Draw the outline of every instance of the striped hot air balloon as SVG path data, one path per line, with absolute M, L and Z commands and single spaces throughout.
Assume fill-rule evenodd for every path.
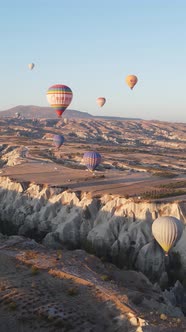
M 64 137 L 61 135 L 54 135 L 53 138 L 54 146 L 55 144 L 56 148 L 60 148 L 61 146 L 62 144 L 63 146 L 64 141 Z
M 94 171 L 99 164 L 100 164 L 101 160 L 101 155 L 97 152 L 85 152 L 83 158 L 84 163 L 87 167 L 89 169 L 87 170 Z
M 154 237 L 159 244 L 161 246 L 165 253 L 167 255 L 169 251 L 176 243 L 180 238 L 182 234 L 183 230 L 183 225 L 181 221 L 174 217 L 170 216 L 163 216 L 165 217 L 160 217 L 155 220 L 152 225 L 152 233 Z
M 57 84 L 50 87 L 47 92 L 47 99 L 52 108 L 54 108 L 54 109 L 59 117 L 61 117 L 61 116 L 66 109 L 70 104 L 72 100 L 73 96 L 72 90 L 67 86 L 65 85 Z

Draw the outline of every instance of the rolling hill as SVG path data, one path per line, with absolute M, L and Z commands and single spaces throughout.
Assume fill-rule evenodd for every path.
M 18 106 L 8 109 L 9 110 L 0 111 L 0 117 L 15 117 L 15 113 L 20 113 L 21 117 L 23 117 L 27 119 L 32 118 L 41 118 L 52 119 L 56 119 L 57 115 L 51 107 L 43 107 L 31 105 L 18 105 Z M 90 114 L 86 112 L 82 112 L 82 111 L 67 109 L 63 114 L 63 118 L 94 118 L 107 119 L 120 120 L 118 119 L 125 120 L 131 120 L 129 119 L 136 120 L 140 120 L 136 118 L 113 117 L 105 116 L 95 116 Z

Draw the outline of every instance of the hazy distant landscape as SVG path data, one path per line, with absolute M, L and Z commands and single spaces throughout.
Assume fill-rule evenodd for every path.
M 31 119 L 35 118 L 38 119 L 42 118 L 49 119 L 56 119 L 56 114 L 52 108 L 50 107 L 44 107 L 29 105 L 30 106 L 26 106 L 20 105 L 9 109 L 8 110 L 0 111 L 0 117 L 15 117 L 15 114 L 18 113 L 20 114 L 20 117 L 24 117 L 26 119 Z M 63 117 L 64 118 L 90 118 L 116 119 L 120 120 L 125 119 L 131 119 L 127 117 L 114 117 L 116 116 L 111 117 L 107 116 L 103 113 L 103 115 L 98 116 L 94 116 L 86 112 L 82 112 L 82 111 L 68 109 L 64 112 Z
M 22 177 L 30 165 L 36 161 L 44 163 L 54 170 L 54 165 L 67 168 L 60 173 L 60 179 L 65 186 L 67 181 L 65 172 L 69 172 L 70 182 L 72 176 L 78 190 L 92 190 L 94 194 L 104 192 L 131 196 L 140 195 L 145 198 L 154 198 L 185 195 L 186 191 L 185 179 L 186 171 L 186 125 L 182 123 L 173 123 L 157 121 L 134 120 L 98 119 L 78 111 L 68 111 L 69 119 L 64 113 L 63 118 L 50 119 L 37 117 L 41 112 L 41 108 L 28 106 L 24 108 L 23 117 L 18 119 L 15 116 L 15 111 L 20 110 L 19 106 L 11 110 L 0 114 L 1 135 L 0 139 L 1 147 L 1 162 L 3 166 L 3 172 L 15 174 L 19 171 L 19 165 L 22 164 Z M 94 187 L 95 180 L 89 172 L 85 172 L 86 168 L 82 161 L 84 151 L 99 151 L 102 157 L 102 162 L 97 171 L 97 177 L 103 176 L 98 180 L 99 186 Z M 65 144 L 58 150 L 53 147 L 53 134 L 62 134 L 65 138 Z M 174 184 L 172 188 L 166 186 L 171 180 Z M 81 185 L 77 185 L 79 177 L 83 179 Z M 68 183 L 68 188 L 73 188 L 73 183 Z M 26 147 L 27 153 L 19 152 Z M 11 165 L 11 173 L 7 167 Z M 47 175 L 45 180 L 50 181 Z

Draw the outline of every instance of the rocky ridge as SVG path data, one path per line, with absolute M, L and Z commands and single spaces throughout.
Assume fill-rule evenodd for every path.
M 65 246 L 70 249 L 84 248 L 100 257 L 104 257 L 122 268 L 135 268 L 142 272 L 154 281 L 160 281 L 163 273 L 166 272 L 167 263 L 163 252 L 152 236 L 151 229 L 152 222 L 159 216 L 168 215 L 174 216 L 186 223 L 186 201 L 172 202 L 153 202 L 143 201 L 135 202 L 131 199 L 127 199 L 118 196 L 106 195 L 96 198 L 92 198 L 87 192 L 74 192 L 70 190 L 65 190 L 59 187 L 25 182 L 17 182 L 7 177 L 0 177 L 0 231 L 9 235 L 16 234 L 37 239 L 49 247 L 58 248 Z M 174 256 L 179 255 L 180 267 L 180 272 L 177 267 L 176 271 L 182 281 L 186 268 L 186 260 L 185 256 L 186 246 L 185 242 L 186 233 L 185 228 L 180 240 L 170 254 L 170 261 L 172 266 L 174 263 Z M 173 280 L 177 276 L 172 276 Z

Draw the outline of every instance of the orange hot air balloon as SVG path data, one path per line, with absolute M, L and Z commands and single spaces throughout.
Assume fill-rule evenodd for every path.
M 97 101 L 98 106 L 102 107 L 105 103 L 106 102 L 106 98 L 102 97 L 98 97 L 100 98 L 97 98 L 96 103 Z
M 131 88 L 129 89 L 133 89 L 133 88 L 136 84 L 138 81 L 138 80 L 137 76 L 133 75 L 129 75 L 126 77 L 126 81 L 127 85 Z

